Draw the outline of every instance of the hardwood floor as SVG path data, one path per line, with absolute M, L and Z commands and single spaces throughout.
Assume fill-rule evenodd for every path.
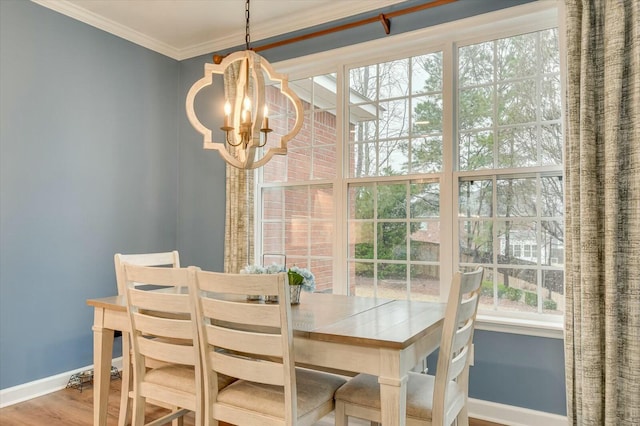
M 92 424 L 93 412 L 93 389 L 89 386 L 81 392 L 75 389 L 65 389 L 27 401 L 0 409 L 0 426 L 55 426 L 59 425 L 72 426 L 87 426 Z M 111 391 L 109 397 L 107 426 L 117 426 L 121 382 L 114 379 L 111 383 Z M 156 408 L 148 405 L 146 416 L 147 421 L 162 416 L 166 411 L 160 408 Z M 471 419 L 470 426 L 502 426 L 497 424 L 480 420 Z M 330 426 L 334 424 L 332 415 L 328 415 L 314 426 Z M 349 423 L 353 426 L 369 426 L 368 422 L 352 418 Z M 188 415 L 185 419 L 184 426 L 193 426 L 194 422 L 193 415 Z

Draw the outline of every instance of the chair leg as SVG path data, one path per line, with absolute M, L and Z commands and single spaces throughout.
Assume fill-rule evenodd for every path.
M 131 401 L 129 393 L 132 389 L 133 384 L 132 369 L 130 353 L 130 348 L 129 333 L 122 332 L 122 357 L 121 388 L 121 394 L 119 414 L 118 422 L 118 426 L 125 426 L 131 422 Z
M 172 426 L 184 426 L 184 416 L 182 416 L 178 418 L 173 420 L 172 422 Z M 177 407 L 174 407 L 174 409 L 177 409 Z
M 145 421 L 145 398 L 141 397 L 135 397 L 133 400 L 132 426 L 143 426 Z
M 335 426 L 348 426 L 348 417 L 345 412 L 345 406 L 344 402 L 336 401 L 335 406 Z
M 468 413 L 466 403 L 462 408 L 458 415 L 456 419 L 456 426 L 469 426 L 469 422 Z

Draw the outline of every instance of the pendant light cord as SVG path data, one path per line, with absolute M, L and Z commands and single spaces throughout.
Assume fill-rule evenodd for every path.
M 246 50 L 250 50 L 250 0 L 246 0 L 245 7 L 246 29 L 245 38 L 246 46 Z

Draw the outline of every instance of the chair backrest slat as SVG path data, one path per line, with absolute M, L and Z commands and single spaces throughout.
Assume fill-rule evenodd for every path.
M 452 354 L 457 354 L 463 348 L 468 345 L 471 338 L 474 328 L 474 322 L 468 320 L 465 325 L 458 329 L 455 335 L 451 348 Z
M 194 349 L 192 345 L 180 345 L 176 343 L 171 343 L 165 342 L 155 339 L 138 339 L 138 345 L 139 351 L 142 356 L 150 358 L 154 360 L 168 363 L 195 366 L 197 361 L 196 360 L 193 353 Z
M 282 337 L 280 334 L 257 333 L 252 331 L 230 330 L 228 328 L 211 325 L 206 325 L 208 342 L 210 344 L 231 351 L 247 353 L 253 351 L 256 346 L 261 347 L 261 354 L 268 357 L 281 357 L 283 352 L 281 343 Z
M 280 309 L 278 305 L 267 305 L 251 303 L 244 303 L 243 298 L 233 301 L 210 298 L 202 299 L 203 314 L 210 318 L 214 318 L 219 321 L 251 325 L 271 327 L 279 327 L 281 322 L 280 315 Z
M 180 268 L 179 251 L 172 251 L 170 252 L 144 253 L 140 254 L 122 254 L 118 253 L 114 255 L 114 261 L 118 291 L 118 294 L 125 294 L 125 286 L 122 274 L 122 265 L 125 263 L 142 266 L 169 266 L 175 268 Z
M 245 357 L 241 355 L 212 351 L 210 355 L 211 364 L 216 366 L 215 370 L 220 373 L 240 379 L 261 383 L 279 386 L 284 386 L 284 367 L 282 363 Z
M 190 302 L 188 294 L 171 293 L 155 292 L 148 291 L 131 288 L 128 294 L 131 303 L 138 307 L 138 309 L 147 310 L 155 309 L 160 312 L 175 313 L 190 313 Z
M 465 323 L 474 316 L 477 310 L 477 304 L 479 300 L 479 294 L 473 293 L 469 298 L 461 301 L 460 304 L 457 317 L 458 323 L 461 325 Z
M 153 336 L 161 336 L 172 339 L 183 339 L 192 333 L 192 325 L 190 322 L 190 316 L 186 321 L 182 319 L 171 318 L 153 317 L 147 314 L 143 314 L 135 312 L 134 314 L 137 329 L 142 335 Z
M 469 353 L 470 345 L 465 345 L 457 355 L 452 358 L 449 370 L 448 378 L 450 381 L 458 379 L 458 378 L 465 368 L 467 359 Z

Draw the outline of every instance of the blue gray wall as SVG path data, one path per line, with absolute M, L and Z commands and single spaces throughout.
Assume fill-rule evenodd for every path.
M 92 364 L 92 310 L 85 304 L 88 298 L 112 295 L 116 292 L 113 258 L 114 252 L 138 252 L 175 249 L 177 236 L 177 184 L 178 180 L 177 145 L 180 66 L 178 62 L 24 0 L 1 0 L 0 5 L 0 189 L 0 388 L 6 388 Z
M 224 227 L 224 193 L 225 165 L 215 152 L 202 150 L 202 138 L 189 124 L 184 113 L 184 100 L 189 87 L 202 76 L 204 63 L 210 61 L 210 55 L 177 62 L 24 0 L 0 0 L 0 189 L 0 385 L 2 389 L 92 364 L 91 310 L 85 304 L 86 299 L 114 294 L 116 289 L 112 258 L 113 253 L 179 249 L 183 265 L 197 265 L 210 270 L 222 270 Z M 563 340 L 483 331 L 476 331 L 475 366 L 471 369 L 470 397 L 565 415 Z M 392 34 L 398 33 L 522 3 L 529 0 L 464 0 L 440 8 L 393 19 Z M 264 56 L 274 62 L 385 36 L 379 23 L 263 52 Z M 218 112 L 219 105 L 202 103 L 201 108 Z M 419 3 L 412 1 L 392 7 L 396 9 Z M 218 84 L 210 90 L 222 94 Z

